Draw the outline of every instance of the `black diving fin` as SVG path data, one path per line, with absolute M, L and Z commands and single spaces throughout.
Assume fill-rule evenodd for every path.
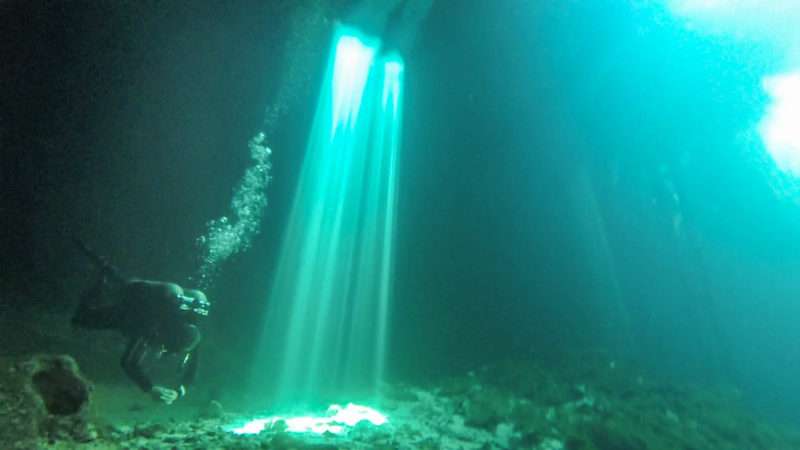
M 109 263 L 106 259 L 98 255 L 93 251 L 81 240 L 73 236 L 73 241 L 81 251 L 101 272 L 104 277 L 116 283 L 124 283 L 126 279 L 120 272 L 118 268 Z

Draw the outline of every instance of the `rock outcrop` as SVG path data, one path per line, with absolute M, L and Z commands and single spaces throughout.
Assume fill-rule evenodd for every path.
M 63 441 L 86 442 L 95 439 L 96 434 L 88 419 L 88 411 L 92 389 L 91 383 L 83 377 L 74 359 L 66 355 L 38 355 L 20 360 L 0 360 L 0 447 L 5 448 L 21 448 L 28 449 L 37 448 L 45 442 Z

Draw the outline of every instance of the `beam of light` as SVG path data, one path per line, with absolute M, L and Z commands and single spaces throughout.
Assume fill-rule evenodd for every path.
M 225 427 L 226 431 L 239 435 L 258 434 L 267 429 L 277 428 L 292 433 L 308 433 L 321 434 L 330 433 L 339 435 L 344 434 L 351 428 L 364 421 L 368 422 L 373 426 L 381 426 L 388 422 L 388 417 L 376 410 L 365 406 L 350 403 L 344 407 L 337 404 L 331 405 L 324 416 L 305 415 L 301 416 L 274 416 L 252 419 L 246 422 Z
M 794 26 L 800 18 L 800 3 L 794 0 L 666 0 L 667 6 L 674 14 L 687 20 L 697 28 L 712 32 L 737 36 L 742 38 L 774 41 L 782 46 L 787 46 L 798 37 L 798 29 Z
M 376 331 L 380 342 L 384 342 L 389 338 L 387 329 L 392 267 L 394 252 L 394 241 L 396 217 L 398 170 L 397 163 L 402 125 L 402 106 L 404 78 L 404 63 L 399 54 L 390 54 L 383 59 L 383 85 L 381 99 L 381 113 L 376 123 L 373 138 L 374 152 L 379 163 L 372 170 L 384 184 L 375 188 L 376 197 L 373 203 L 383 210 L 382 223 L 374 224 L 382 245 L 374 263 L 379 267 L 377 293 L 379 325 Z M 375 364 L 375 371 L 378 377 L 382 377 L 384 370 L 383 364 L 386 360 L 385 347 L 376 347 Z
M 401 90 L 403 83 L 404 62 L 400 56 L 395 54 L 386 57 L 384 61 L 384 80 L 382 100 L 382 107 L 384 111 L 391 109 L 391 117 L 398 117 L 401 97 Z
M 743 41 L 770 43 L 769 59 L 784 70 L 777 75 L 763 75 L 762 80 L 763 88 L 770 98 L 770 103 L 758 125 L 758 131 L 764 148 L 778 169 L 790 177 L 800 177 L 800 125 L 800 71 L 796 70 L 800 62 L 800 15 L 800 0 L 665 0 L 674 14 L 689 21 L 694 28 L 707 30 L 714 33 L 734 36 Z M 786 179 L 776 185 L 786 186 Z M 783 187 L 778 191 L 787 191 Z M 777 192 L 783 196 L 786 192 Z
M 255 380 L 270 379 L 275 401 L 286 404 L 321 401 L 328 395 L 339 397 L 343 392 L 358 395 L 374 392 L 382 376 L 386 347 L 393 262 L 397 187 L 402 107 L 403 62 L 399 56 L 378 56 L 380 43 L 350 28 L 339 26 L 333 40 L 330 57 L 308 141 L 306 152 L 273 281 L 262 346 L 254 366 Z
M 349 127 L 351 131 L 357 122 L 359 112 L 361 108 L 362 98 L 372 62 L 380 44 L 377 40 L 363 36 L 354 31 L 350 31 L 351 34 L 345 34 L 340 37 L 336 45 L 333 73 L 332 94 L 333 109 L 331 131 L 331 138 L 333 138 L 340 126 Z
M 771 98 L 771 102 L 759 127 L 759 132 L 765 145 L 776 165 L 782 170 L 800 178 L 800 72 L 764 78 L 764 88 Z

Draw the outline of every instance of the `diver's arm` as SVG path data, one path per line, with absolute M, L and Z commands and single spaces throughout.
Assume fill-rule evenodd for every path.
M 145 392 L 152 392 L 153 384 L 142 368 L 142 362 L 147 351 L 147 341 L 142 337 L 133 338 L 129 341 L 121 360 L 121 364 L 122 368 L 130 379 Z
M 183 360 L 179 369 L 181 373 L 180 383 L 177 390 L 181 395 L 185 395 L 187 388 L 195 382 L 198 364 L 198 352 L 196 348 L 195 350 L 187 354 Z

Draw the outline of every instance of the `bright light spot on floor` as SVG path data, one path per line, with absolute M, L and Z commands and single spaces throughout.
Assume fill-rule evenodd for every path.
M 764 79 L 764 88 L 771 97 L 772 101 L 759 127 L 759 131 L 766 147 L 779 169 L 800 177 L 800 72 L 787 74 L 771 77 Z
M 387 422 L 387 417 L 375 410 L 371 408 L 350 403 L 344 408 L 338 405 L 333 405 L 328 409 L 328 413 L 335 412 L 334 416 L 331 418 L 334 422 L 343 423 L 351 427 L 364 420 L 368 421 L 377 427 Z
M 353 427 L 363 421 L 367 421 L 376 427 L 384 424 L 389 420 L 386 416 L 371 408 L 350 403 L 345 408 L 335 404 L 329 407 L 325 416 L 316 417 L 312 416 L 274 416 L 263 418 L 253 419 L 241 425 L 227 428 L 227 430 L 238 435 L 257 434 L 266 429 L 276 428 L 294 433 L 307 433 L 322 434 L 327 433 L 344 434 L 348 427 Z
M 258 434 L 265 428 L 267 424 L 272 424 L 277 419 L 273 418 L 266 418 L 264 419 L 255 419 L 250 421 L 239 427 L 235 427 L 229 430 L 234 433 L 239 435 L 246 434 Z

